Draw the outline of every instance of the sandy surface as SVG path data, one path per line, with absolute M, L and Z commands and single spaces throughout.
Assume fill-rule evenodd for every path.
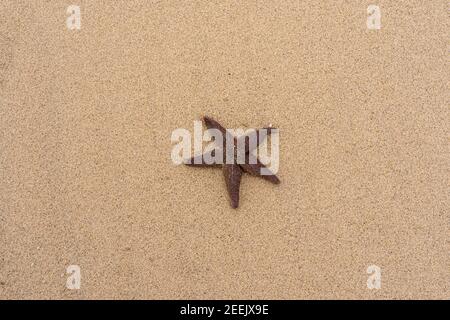
M 368 1 L 244 1 L 239 5 L 234 1 L 77 1 L 81 8 L 81 30 L 66 29 L 66 1 L 7 1 L 0 2 L 0 298 L 64 299 L 121 298 L 181 299 L 236 298 L 308 299 L 313 298 L 449 298 L 449 176 L 448 9 L 446 1 L 376 1 L 382 12 L 382 30 L 367 30 L 366 23 Z M 172 165 L 170 134 L 175 128 L 193 129 L 193 122 L 208 113 L 228 127 L 260 127 L 270 123 L 280 128 L 280 186 L 246 175 L 241 185 L 241 205 L 236 211 L 230 208 L 221 171 Z M 66 289 L 66 267 L 81 266 L 81 290 Z M 368 290 L 366 283 L 370 264 L 382 268 L 381 289 Z

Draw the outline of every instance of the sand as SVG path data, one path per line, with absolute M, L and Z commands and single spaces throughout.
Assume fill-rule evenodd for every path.
M 81 9 L 81 30 L 66 28 L 68 1 L 7 1 L 0 3 L 0 299 L 42 299 L 372 299 L 449 298 L 449 176 L 448 7 L 446 1 L 239 1 L 76 1 Z M 256 177 L 244 176 L 241 187 L 241 204 L 237 210 L 231 209 L 221 171 L 175 166 L 171 160 L 171 132 L 178 128 L 193 129 L 193 122 L 206 113 L 230 128 L 272 125 L 280 128 L 280 185 L 273 185 Z M 367 30 L 367 5 L 375 3 L 381 7 L 382 29 Z M 68 265 L 79 265 L 82 285 L 78 291 L 66 288 Z M 367 289 L 368 266 L 381 267 L 381 289 Z

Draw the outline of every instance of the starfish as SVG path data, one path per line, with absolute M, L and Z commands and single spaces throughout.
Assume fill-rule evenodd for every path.
M 243 172 L 258 176 L 274 184 L 278 184 L 281 182 L 275 174 L 271 174 L 265 175 L 261 174 L 261 168 L 269 169 L 256 158 L 252 153 L 274 128 L 270 127 L 262 128 L 266 130 L 257 129 L 249 134 L 238 137 L 235 137 L 220 124 L 210 117 L 204 116 L 203 121 L 208 129 L 217 129 L 225 138 L 221 144 L 214 140 L 216 144 L 216 148 L 201 155 L 193 157 L 184 162 L 186 165 L 203 167 L 208 166 L 222 166 L 224 176 L 231 203 L 231 208 L 237 208 L 239 204 L 239 194 L 241 178 Z M 226 159 L 227 150 L 226 145 L 226 140 L 233 141 L 232 145 L 234 158 L 230 161 L 220 163 L 208 161 L 204 159 L 215 159 L 216 152 L 222 152 L 222 159 Z M 245 161 L 238 161 L 239 157 L 238 145 L 240 146 L 244 143 L 245 148 L 241 153 L 241 159 L 245 159 Z M 256 143 L 250 144 L 250 139 L 255 139 Z M 243 143 L 240 139 L 244 139 Z

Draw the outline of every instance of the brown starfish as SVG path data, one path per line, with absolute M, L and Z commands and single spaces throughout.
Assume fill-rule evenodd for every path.
M 269 127 L 264 128 L 264 131 L 256 130 L 249 134 L 239 137 L 235 137 L 216 121 L 211 118 L 204 116 L 203 120 L 208 129 L 215 129 L 221 132 L 224 138 L 222 144 L 218 145 L 217 148 L 198 156 L 196 156 L 184 162 L 186 165 L 195 166 L 222 166 L 227 188 L 231 201 L 232 208 L 237 208 L 239 204 L 239 194 L 241 178 L 243 172 L 258 176 L 275 184 L 279 184 L 281 182 L 275 174 L 261 175 L 261 168 L 266 168 L 252 153 L 264 139 L 275 128 Z M 232 163 L 225 162 L 227 151 L 226 140 L 233 141 L 232 147 L 235 152 L 233 152 L 234 156 Z M 205 159 L 214 159 L 216 150 L 222 153 L 223 163 L 218 164 L 217 162 L 209 163 Z M 239 155 L 238 144 L 243 145 L 241 139 L 245 139 L 244 142 L 245 149 L 242 154 L 245 161 L 238 161 L 238 153 Z M 256 142 L 252 146 L 250 143 L 250 138 L 254 138 Z

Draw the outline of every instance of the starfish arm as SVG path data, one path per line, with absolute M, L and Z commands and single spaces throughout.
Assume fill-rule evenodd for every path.
M 226 145 L 227 140 L 228 141 L 232 141 L 235 146 L 236 144 L 236 138 L 225 128 L 218 122 L 215 120 L 207 116 L 204 116 L 203 119 L 208 130 L 209 129 L 214 129 L 218 130 L 222 133 L 223 141 L 219 141 L 215 142 L 222 148 L 225 156 Z
M 215 120 L 207 116 L 204 116 L 203 119 L 207 128 L 210 129 L 216 129 L 220 131 L 224 136 L 225 137 L 227 133 L 226 128 L 225 128 L 219 123 Z
M 279 178 L 274 174 L 270 175 L 263 175 L 261 174 L 261 170 L 262 168 L 266 168 L 268 170 L 264 164 L 262 164 L 258 159 L 256 164 L 249 164 L 247 163 L 243 164 L 239 164 L 243 171 L 250 174 L 262 177 L 262 178 L 271 182 L 275 184 L 279 184 L 280 182 Z
M 237 208 L 239 204 L 239 192 L 242 173 L 242 170 L 239 165 L 235 164 L 223 164 L 223 171 L 227 188 L 230 198 L 232 208 Z
M 270 127 L 266 127 L 264 128 L 255 130 L 252 132 L 246 135 L 242 136 L 237 139 L 240 141 L 245 140 L 245 153 L 249 153 L 258 148 L 261 143 L 265 140 L 267 136 L 271 134 L 273 129 L 277 129 L 276 128 Z M 249 142 L 251 138 L 256 140 L 256 144 L 251 146 Z M 263 131 L 261 130 L 264 129 Z
M 205 161 L 205 157 L 214 158 L 216 149 L 214 149 L 210 151 L 201 155 L 198 155 L 193 157 L 189 159 L 187 159 L 183 162 L 185 165 L 192 166 L 197 166 L 201 167 L 206 166 L 220 166 L 220 164 L 212 163 L 213 164 L 207 163 Z

